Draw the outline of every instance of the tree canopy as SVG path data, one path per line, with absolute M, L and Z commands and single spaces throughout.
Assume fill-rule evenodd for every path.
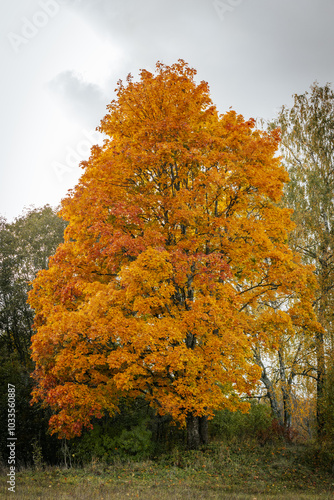
M 38 270 L 48 268 L 48 257 L 55 252 L 57 247 L 63 240 L 63 235 L 66 224 L 57 215 L 55 210 L 47 205 L 41 208 L 33 208 L 25 209 L 24 213 L 11 222 L 1 218 L 0 223 L 0 378 L 1 382 L 0 391 L 0 420 L 6 422 L 8 418 L 8 384 L 15 387 L 16 431 L 17 440 L 20 444 L 20 456 L 21 464 L 28 463 L 31 454 L 32 444 L 36 439 L 43 445 L 45 456 L 54 460 L 56 448 L 54 441 L 46 432 L 49 418 L 49 409 L 41 409 L 39 405 L 30 406 L 31 392 L 33 384 L 30 375 L 34 365 L 30 356 L 31 336 L 33 332 L 32 326 L 34 314 L 27 302 L 27 295 Z M 7 462 L 6 450 L 8 442 L 6 432 L 1 432 L 0 437 L 0 447 L 3 452 L 0 458 Z
M 40 209 L 29 209 L 12 223 L 8 223 L 4 218 L 0 219 L 0 347 L 4 346 L 9 353 L 16 352 L 24 365 L 30 362 L 30 339 L 32 334 L 33 312 L 27 303 L 27 295 L 31 283 L 39 270 L 47 268 L 49 256 L 54 253 L 57 247 L 62 240 L 66 224 L 56 214 L 50 206 L 46 206 Z
M 99 129 L 106 137 L 103 146 L 93 146 L 88 162 L 82 162 L 84 172 L 77 186 L 62 203 L 61 215 L 68 223 L 64 242 L 51 259 L 49 269 L 39 272 L 28 300 L 36 313 L 31 355 L 36 363 L 34 398 L 51 407 L 54 413 L 50 423 L 52 431 L 67 437 L 80 434 L 83 426 L 90 426 L 92 418 L 115 413 L 121 395 L 144 396 L 160 414 L 168 414 L 181 424 L 187 424 L 190 446 L 196 446 L 204 436 L 200 425 L 219 408 L 247 410 L 248 406 L 239 396 L 251 394 L 263 371 L 253 360 L 254 345 L 276 343 L 281 336 L 297 327 L 307 333 L 319 328 L 311 306 L 316 285 L 311 268 L 301 264 L 299 256 L 288 248 L 288 234 L 294 226 L 290 219 L 291 210 L 280 207 L 279 201 L 288 176 L 277 155 L 279 131 L 264 132 L 256 129 L 254 119 L 246 120 L 232 110 L 220 115 L 211 100 L 207 82 L 195 82 L 196 71 L 180 60 L 170 67 L 158 62 L 155 74 L 142 69 L 137 83 L 129 76 L 125 84 L 119 81 L 116 100 L 112 101 Z M 271 307 L 284 302 L 285 307 Z
M 318 319 L 323 328 L 317 331 L 315 336 L 316 350 L 316 359 L 308 373 L 317 380 L 317 414 L 319 431 L 325 427 L 325 416 L 322 407 L 324 403 L 326 363 L 332 363 L 334 333 L 333 329 L 334 271 L 333 255 L 334 247 L 334 215 L 333 194 L 334 180 L 333 171 L 334 123 L 334 94 L 329 83 L 321 87 L 316 81 L 311 87 L 310 91 L 300 95 L 295 94 L 292 108 L 283 105 L 275 124 L 281 126 L 282 134 L 281 148 L 283 155 L 283 162 L 291 179 L 285 189 L 284 203 L 294 210 L 292 218 L 296 225 L 290 240 L 290 245 L 302 255 L 303 262 L 313 264 L 319 285 L 316 297 L 316 308 Z

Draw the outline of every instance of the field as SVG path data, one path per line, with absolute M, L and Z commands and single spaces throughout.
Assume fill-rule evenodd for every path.
M 327 499 L 334 498 L 334 480 L 331 464 L 320 464 L 315 453 L 310 453 L 307 448 L 300 445 L 270 445 L 260 446 L 256 443 L 247 442 L 231 443 L 214 443 L 205 450 L 191 452 L 175 450 L 171 454 L 158 457 L 152 460 L 117 462 L 113 464 L 105 464 L 95 461 L 83 468 L 77 467 L 65 468 L 61 467 L 25 468 L 17 473 L 15 494 L 7 491 L 6 480 L 6 467 L 2 468 L 0 498 L 17 498 L 21 500 L 68 499 L 79 500 L 134 499 L 138 498 L 143 500 L 188 499 L 283 499 L 287 500 L 312 499 Z

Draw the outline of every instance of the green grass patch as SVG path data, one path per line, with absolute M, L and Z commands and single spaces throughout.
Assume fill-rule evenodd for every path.
M 250 441 L 240 442 L 234 441 L 227 443 L 213 443 L 205 449 L 197 451 L 187 451 L 176 449 L 171 453 L 148 460 L 137 462 L 133 460 L 116 462 L 109 464 L 93 460 L 90 464 L 82 468 L 46 467 L 42 470 L 24 469 L 17 473 L 16 488 L 15 494 L 7 492 L 6 479 L 2 473 L 0 485 L 0 498 L 19 498 L 23 500 L 66 499 L 95 500 L 136 498 L 148 500 L 184 499 L 261 499 L 282 498 L 286 500 L 307 499 L 328 499 L 334 497 L 334 478 L 331 472 L 331 463 L 327 467 L 318 461 L 318 455 L 310 453 L 306 447 L 301 445 L 269 445 L 261 446 Z

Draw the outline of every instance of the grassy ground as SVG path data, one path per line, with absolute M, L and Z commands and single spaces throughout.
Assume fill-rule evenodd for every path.
M 229 444 L 217 443 L 212 445 L 204 451 L 190 452 L 175 451 L 171 454 L 149 461 L 118 463 L 109 465 L 93 462 L 84 468 L 75 468 L 47 467 L 42 470 L 25 469 L 17 474 L 15 494 L 7 491 L 4 468 L 0 483 L 0 498 L 18 498 L 22 500 L 66 499 L 81 500 L 121 500 L 130 498 L 148 500 L 183 499 L 250 499 L 254 500 L 273 499 L 297 500 L 301 499 L 327 499 L 334 498 L 334 477 L 331 472 L 331 463 L 326 468 L 305 454 L 305 449 L 301 446 L 263 446 L 246 442 Z

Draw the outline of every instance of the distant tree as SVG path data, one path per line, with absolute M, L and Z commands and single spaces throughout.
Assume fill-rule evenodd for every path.
M 188 446 L 194 448 L 207 441 L 207 421 L 217 408 L 246 411 L 250 407 L 237 396 L 251 393 L 262 371 L 254 362 L 251 349 L 255 341 L 266 344 L 268 325 L 279 333 L 283 323 L 288 329 L 295 315 L 308 327 L 314 318 L 311 305 L 314 280 L 311 270 L 302 265 L 287 245 L 287 233 L 292 227 L 288 210 L 277 206 L 287 175 L 276 155 L 279 138 L 278 132 L 265 133 L 255 129 L 255 124 L 232 111 L 220 116 L 213 105 L 206 82 L 194 83 L 195 71 L 181 61 L 169 67 L 158 62 L 156 75 L 142 69 L 138 83 L 129 78 L 126 85 L 119 81 L 116 101 L 112 102 L 100 128 L 107 138 L 103 147 L 95 146 L 78 186 L 63 203 L 62 215 L 69 222 L 64 244 L 60 245 L 47 270 L 39 273 L 29 297 L 30 304 L 36 311 L 36 333 L 33 337 L 33 358 L 36 364 L 34 399 L 50 406 L 54 414 L 50 421 L 51 431 L 67 437 L 80 434 L 82 426 L 90 426 L 91 418 L 116 413 L 120 395 L 134 397 L 142 394 L 161 415 L 167 414 L 187 428 Z M 290 296 L 289 309 L 279 314 L 268 309 L 268 302 Z
M 284 203 L 294 210 L 292 218 L 297 225 L 290 238 L 290 245 L 302 255 L 303 263 L 315 265 L 315 271 L 319 284 L 315 305 L 319 322 L 323 328 L 318 330 L 315 336 L 316 362 L 310 364 L 307 374 L 316 380 L 317 396 L 317 424 L 320 435 L 324 426 L 325 415 L 323 410 L 325 394 L 326 358 L 330 364 L 333 360 L 334 334 L 333 324 L 334 312 L 334 262 L 333 258 L 334 242 L 334 94 L 329 84 L 322 86 L 314 82 L 310 91 L 300 95 L 294 95 L 294 105 L 290 108 L 283 106 L 274 125 L 281 126 L 283 162 L 289 174 L 290 181 L 285 188 Z
M 41 209 L 29 209 L 12 223 L 8 223 L 3 217 L 0 221 L 0 346 L 5 344 L 7 352 L 16 352 L 23 364 L 29 363 L 30 357 L 30 341 L 32 333 L 33 311 L 27 303 L 27 296 L 31 283 L 39 270 L 47 268 L 49 258 L 63 239 L 63 235 L 66 225 L 50 206 L 47 205 Z
M 281 427 L 285 427 L 287 432 L 292 428 L 293 424 L 297 402 L 302 394 L 305 398 L 306 388 L 304 383 L 302 392 L 300 386 L 305 375 L 309 375 L 310 370 L 313 371 L 313 365 L 315 357 L 314 334 L 320 326 L 315 320 L 312 325 L 309 320 L 306 325 L 301 319 L 301 315 L 293 311 L 290 304 L 290 300 L 288 296 L 279 302 L 268 304 L 268 309 L 271 308 L 273 314 L 277 315 L 277 324 L 273 327 L 261 318 L 262 328 L 267 330 L 268 340 L 266 345 L 256 344 L 254 348 L 254 356 L 257 363 L 262 369 L 261 380 L 265 393 L 269 400 L 275 418 Z M 286 322 L 285 315 L 281 316 L 283 311 L 290 309 L 290 321 Z M 281 317 L 281 322 L 279 325 L 279 317 Z
M 49 205 L 39 209 L 29 209 L 12 223 L 7 222 L 4 218 L 0 218 L 0 378 L 1 382 L 0 393 L 0 419 L 5 425 L 7 421 L 8 409 L 8 400 L 7 389 L 8 383 L 15 385 L 16 391 L 16 416 L 17 424 L 16 435 L 20 449 L 19 464 L 27 464 L 31 458 L 31 441 L 36 438 L 43 448 L 43 452 L 48 460 L 55 460 L 55 453 L 56 447 L 53 439 L 46 435 L 49 414 L 37 406 L 31 407 L 30 403 L 32 387 L 32 380 L 30 376 L 33 369 L 33 363 L 30 356 L 30 351 L 33 317 L 33 311 L 27 303 L 27 294 L 31 287 L 30 283 L 34 278 L 38 270 L 47 268 L 49 256 L 54 253 L 58 245 L 63 239 L 63 234 L 66 224 Z M 2 432 L 0 438 L 0 447 L 4 454 L 2 458 L 7 462 L 6 451 L 6 433 Z

